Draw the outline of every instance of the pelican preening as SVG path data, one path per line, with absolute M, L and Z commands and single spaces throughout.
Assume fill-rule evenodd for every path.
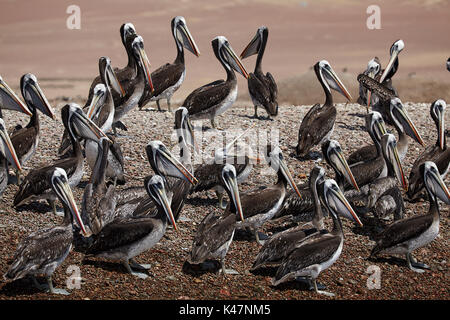
M 171 29 L 175 42 L 177 50 L 177 55 L 175 61 L 164 65 L 152 72 L 151 77 L 154 83 L 154 88 L 153 92 L 146 92 L 146 93 L 139 103 L 139 109 L 141 110 L 148 101 L 156 101 L 158 109 L 161 112 L 160 103 L 160 99 L 166 99 L 169 111 L 171 111 L 171 106 L 170 101 L 173 94 L 177 91 L 184 81 L 186 72 L 185 67 L 184 47 L 198 57 L 200 56 L 200 52 L 187 26 L 185 19 L 181 16 L 177 16 L 172 19 L 171 24 Z
M 16 170 L 17 184 L 12 206 L 19 207 L 32 201 L 47 200 L 56 214 L 56 200 L 60 201 L 65 211 L 61 224 L 31 233 L 19 244 L 4 276 L 10 282 L 30 275 L 37 286 L 43 288 L 34 277 L 45 275 L 50 293 L 69 294 L 65 290 L 53 288 L 52 275 L 73 249 L 87 259 L 94 257 L 120 262 L 129 273 L 142 279 L 147 279 L 149 266 L 135 262 L 136 257 L 153 248 L 161 241 L 179 241 L 165 235 L 168 228 L 173 228 L 173 237 L 178 237 L 189 227 L 194 231 L 191 249 L 185 259 L 192 265 L 204 266 L 208 260 L 219 260 L 223 275 L 239 273 L 226 267 L 225 261 L 237 230 L 250 230 L 261 247 L 251 267 L 252 273 L 261 268 L 276 267 L 272 280 L 273 287 L 295 280 L 307 281 L 318 294 L 334 295 L 321 289 L 317 282 L 321 272 L 334 265 L 344 250 L 344 229 L 350 224 L 341 222 L 342 216 L 355 223 L 358 229 L 364 227 L 357 213 L 365 216 L 369 212 L 380 220 L 389 220 L 392 214 L 395 221 L 382 223 L 384 229 L 375 236 L 376 244 L 370 255 L 371 260 L 382 254 L 402 254 L 413 271 L 420 272 L 429 267 L 412 259 L 412 252 L 434 240 L 439 232 L 440 217 L 438 199 L 450 205 L 450 194 L 443 181 L 449 169 L 450 156 L 445 133 L 445 101 L 440 98 L 431 104 L 430 113 L 437 130 L 436 143 L 426 148 L 413 164 L 408 182 L 402 161 L 416 149 L 409 147 L 408 136 L 423 147 L 424 141 L 392 84 L 392 79 L 399 67 L 399 53 L 405 48 L 402 40 L 395 41 L 390 50 L 390 59 L 384 71 L 377 56 L 370 60 L 365 71 L 359 75 L 359 104 L 368 106 L 364 124 L 373 143 L 353 151 L 346 159 L 343 151 L 349 147 L 341 144 L 332 136 L 338 111 L 333 102 L 332 89 L 351 101 L 352 97 L 329 63 L 322 59 L 313 66 L 326 98 L 323 105 L 315 103 L 301 121 L 294 155 L 288 154 L 281 143 L 264 141 L 265 150 L 261 154 L 276 174 L 273 184 L 247 188 L 261 165 L 260 157 L 235 152 L 234 145 L 241 149 L 240 135 L 225 147 L 217 147 L 213 158 L 198 165 L 192 164 L 202 155 L 191 120 L 210 119 L 212 128 L 216 128 L 215 118 L 231 107 L 237 98 L 238 82 L 237 71 L 245 78 L 254 107 L 254 119 L 259 120 L 256 109 L 264 108 L 270 118 L 278 115 L 277 86 L 271 74 L 262 72 L 262 62 L 268 39 L 268 27 L 261 26 L 238 57 L 225 36 L 215 37 L 211 43 L 215 56 L 225 70 L 228 77 L 202 86 L 188 95 L 166 124 L 175 130 L 180 155 L 171 154 L 172 148 L 150 122 L 145 128 L 153 136 L 143 148 L 141 156 L 150 166 L 142 177 L 125 177 L 126 161 L 136 162 L 140 157 L 125 157 L 134 139 L 122 143 L 116 129 L 127 129 L 122 119 L 137 106 L 141 109 L 150 101 L 155 101 L 160 111 L 160 100 L 165 99 L 171 112 L 171 98 L 184 82 L 186 73 L 185 48 L 199 58 L 200 52 L 184 18 L 176 15 L 171 22 L 171 31 L 178 52 L 174 62 L 165 64 L 151 73 L 143 38 L 129 21 L 120 27 L 120 36 L 129 61 L 123 68 L 113 68 L 111 60 L 104 55 L 98 62 L 99 75 L 91 84 L 88 99 L 83 108 L 72 102 L 61 107 L 61 118 L 65 130 L 59 151 L 64 157 L 52 163 L 31 168 L 21 182 L 19 173 L 37 150 L 40 136 L 38 110 L 54 120 L 54 112 L 33 74 L 26 73 L 19 82 L 24 103 L 0 77 L 0 196 L 8 186 L 9 166 Z M 308 161 L 312 148 L 320 147 L 326 167 L 315 164 L 311 169 L 307 183 L 295 181 L 304 174 L 292 170 L 292 161 Z M 193 211 L 185 210 L 187 202 L 192 208 L 199 205 L 198 201 L 192 194 L 208 190 L 216 191 L 221 209 Z M 424 186 L 431 206 L 427 215 L 405 212 L 404 193 L 412 200 L 417 200 Z M 17 127 L 8 134 L 1 110 L 13 110 L 31 117 L 26 128 Z M 269 237 L 262 234 L 281 216 L 293 217 L 293 223 L 306 222 L 283 230 L 276 229 Z M 81 182 L 85 173 L 84 158 L 90 168 L 81 199 L 76 199 L 70 190 Z M 257 54 L 254 72 L 248 74 L 241 60 Z M 389 132 L 384 123 L 392 124 L 398 136 Z M 248 148 L 253 147 L 258 137 L 252 136 Z M 140 180 L 138 184 L 121 186 L 131 180 Z M 192 215 L 201 222 L 195 227 Z M 233 244 L 239 247 L 247 244 L 240 242 Z

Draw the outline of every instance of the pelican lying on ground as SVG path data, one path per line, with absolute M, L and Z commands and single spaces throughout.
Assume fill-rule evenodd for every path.
M 143 279 L 148 277 L 145 273 L 132 271 L 131 267 L 138 269 L 148 269 L 149 267 L 144 265 L 140 265 L 133 261 L 134 257 L 151 248 L 162 238 L 165 233 L 168 221 L 171 222 L 175 230 L 177 230 L 177 226 L 170 207 L 171 195 L 166 194 L 167 185 L 165 179 L 158 175 L 145 178 L 144 183 L 146 189 L 149 195 L 153 200 L 156 206 L 156 212 L 152 215 L 141 216 L 137 217 L 131 216 L 123 218 L 118 218 L 103 227 L 99 233 L 91 236 L 91 245 L 86 251 L 87 257 L 92 256 L 119 261 L 123 264 L 129 273 Z
M 235 270 L 225 269 L 225 258 L 233 238 L 237 221 L 244 221 L 244 217 L 241 205 L 237 181 L 236 171 L 233 165 L 227 164 L 224 167 L 221 174 L 223 186 L 231 201 L 222 215 L 212 212 L 204 218 L 198 227 L 194 238 L 191 251 L 187 261 L 191 264 L 200 264 L 210 259 L 219 259 L 221 266 L 221 270 L 223 274 L 237 274 Z
M 424 186 L 422 176 L 419 171 L 420 165 L 427 161 L 433 161 L 438 168 L 442 178 L 445 178 L 447 171 L 448 173 L 450 158 L 450 150 L 447 146 L 445 131 L 445 114 L 446 104 L 444 100 L 439 99 L 432 103 L 430 109 L 430 114 L 436 126 L 437 132 L 437 140 L 435 144 L 428 147 L 418 156 L 412 167 L 409 178 L 410 187 L 407 194 L 410 199 L 415 199 L 420 193 Z
M 56 227 L 42 229 L 32 233 L 22 240 L 17 248 L 9 268 L 4 277 L 7 280 L 13 281 L 24 277 L 28 275 L 32 277 L 34 283 L 40 290 L 47 288 L 51 294 L 69 294 L 66 290 L 53 288 L 52 275 L 58 266 L 62 264 L 69 253 L 72 246 L 73 233 L 72 229 L 75 219 L 80 227 L 84 235 L 87 235 L 73 196 L 66 173 L 63 169 L 55 167 L 52 171 L 47 172 L 48 177 L 42 177 L 47 180 L 52 189 L 63 205 L 64 209 L 64 218 L 61 225 Z M 41 274 L 45 275 L 47 279 L 48 288 L 38 283 L 34 276 Z
M 199 50 L 186 24 L 184 17 L 180 16 L 172 18 L 171 25 L 172 36 L 174 37 L 177 50 L 177 57 L 173 63 L 168 63 L 155 70 L 151 75 L 152 80 L 154 84 L 154 91 L 152 92 L 146 91 L 145 97 L 139 102 L 139 107 L 140 111 L 149 101 L 156 101 L 158 109 L 161 112 L 160 101 L 162 99 L 167 99 L 168 110 L 171 111 L 171 106 L 170 101 L 173 94 L 177 91 L 184 81 L 186 72 L 185 67 L 184 47 L 198 57 L 200 56 Z
M 329 179 L 324 182 L 322 195 L 323 201 L 327 208 L 333 220 L 333 228 L 331 232 L 327 233 L 320 233 L 316 236 L 311 236 L 310 242 L 308 237 L 302 242 L 286 257 L 282 261 L 272 281 L 273 286 L 277 286 L 282 283 L 296 279 L 298 277 L 305 277 L 309 280 L 317 293 L 332 296 L 335 294 L 318 290 L 316 279 L 322 271 L 330 267 L 339 257 L 342 251 L 344 240 L 342 224 L 338 214 L 345 216 L 354 221 L 360 226 L 362 226 L 361 222 L 334 180 Z
M 78 105 L 73 102 L 64 106 L 61 110 L 61 116 L 64 126 L 68 131 L 72 142 L 73 150 L 73 156 L 59 160 L 57 160 L 54 164 L 31 170 L 20 185 L 18 190 L 14 197 L 14 206 L 18 207 L 30 201 L 45 199 L 52 205 L 54 214 L 56 212 L 56 208 L 55 204 L 56 196 L 52 189 L 48 179 L 46 177 L 58 167 L 64 169 L 68 177 L 69 184 L 72 188 L 78 185 L 84 173 L 83 162 L 84 159 L 78 137 L 97 141 L 102 137 L 107 137 L 91 120 L 89 120 Z
M 193 91 L 185 100 L 181 106 L 186 107 L 192 120 L 205 119 L 210 119 L 212 127 L 216 128 L 214 118 L 223 113 L 232 106 L 236 99 L 238 89 L 236 76 L 233 70 L 235 70 L 241 74 L 247 79 L 248 75 L 240 60 L 231 47 L 227 39 L 221 35 L 212 40 L 212 46 L 216 57 L 222 65 L 227 74 L 227 79 L 215 81 L 205 85 Z
M 319 104 L 315 104 L 304 117 L 300 126 L 298 137 L 298 144 L 296 148 L 297 155 L 304 158 L 314 146 L 319 145 L 326 139 L 329 139 L 334 129 L 337 110 L 334 105 L 330 87 L 345 96 L 349 101 L 352 99 L 348 91 L 337 76 L 327 61 L 321 60 L 314 65 L 314 69 L 317 77 L 324 90 L 326 97 L 326 101 L 322 106 Z
M 19 173 L 22 169 L 20 163 L 8 134 L 5 124 L 2 118 L 0 118 L 0 196 L 2 195 L 8 184 L 9 173 L 8 170 L 8 162 L 12 164 L 14 169 Z
M 264 108 L 268 115 L 268 119 L 271 116 L 277 116 L 278 112 L 278 106 L 277 97 L 278 91 L 276 83 L 272 75 L 268 71 L 265 76 L 262 71 L 261 65 L 268 37 L 268 27 L 263 26 L 257 29 L 257 33 L 241 54 L 241 59 L 244 59 L 252 55 L 257 54 L 257 58 L 254 73 L 250 73 L 248 77 L 248 85 L 249 93 L 254 105 L 255 111 L 254 117 L 258 119 L 257 112 L 257 108 L 260 107 Z
M 421 273 L 430 267 L 424 264 L 416 262 L 411 253 L 413 251 L 426 245 L 435 239 L 439 232 L 440 215 L 439 210 L 438 199 L 442 200 L 445 204 L 450 204 L 450 194 L 442 179 L 436 166 L 433 162 L 428 161 L 420 165 L 420 172 L 423 177 L 424 184 L 428 194 L 430 205 L 428 214 L 424 215 L 417 215 L 401 220 L 397 221 L 390 225 L 379 235 L 377 243 L 371 253 L 371 257 L 375 257 L 379 254 L 405 254 L 408 267 L 413 271 Z

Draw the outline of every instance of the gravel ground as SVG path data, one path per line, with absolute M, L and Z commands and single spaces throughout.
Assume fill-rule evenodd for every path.
M 0 299 L 333 299 L 307 291 L 300 283 L 289 283 L 275 288 L 270 285 L 273 269 L 253 274 L 248 271 L 260 247 L 250 236 L 242 235 L 236 236 L 227 255 L 227 267 L 238 271 L 239 275 L 219 275 L 212 273 L 193 274 L 183 270 L 196 228 L 205 215 L 218 209 L 214 194 L 205 192 L 191 195 L 181 214 L 191 221 L 180 221 L 178 233 L 170 227 L 158 245 L 137 257 L 138 262 L 151 264 L 152 277 L 142 280 L 127 274 L 122 266 L 116 263 L 99 259 L 84 260 L 81 254 L 72 252 L 54 274 L 55 287 L 65 287 L 73 265 L 79 267 L 82 279 L 81 288 L 71 290 L 71 296 L 58 296 L 36 291 L 27 278 L 12 283 L 0 282 Z M 449 237 L 449 206 L 441 205 L 440 236 L 429 245 L 415 252 L 416 258 L 430 265 L 431 269 L 422 274 L 414 273 L 407 268 L 403 259 L 387 257 L 372 262 L 367 259 L 374 244 L 368 237 L 374 226 L 367 223 L 363 228 L 356 227 L 347 220 L 343 220 L 345 237 L 344 248 L 338 261 L 320 275 L 319 282 L 327 285 L 327 290 L 336 294 L 335 299 L 449 299 L 448 263 Z M 314 165 L 313 161 L 300 161 L 293 156 L 300 121 L 311 106 L 300 107 L 287 105 L 280 106 L 279 116 L 273 121 L 252 119 L 253 107 L 247 102 L 237 101 L 232 109 L 217 119 L 220 126 L 228 131 L 254 126 L 252 130 L 265 130 L 278 129 L 281 148 L 297 183 L 306 182 L 308 173 Z M 127 137 L 119 138 L 126 160 L 126 172 L 130 177 L 126 186 L 141 185 L 143 176 L 152 174 L 146 159 L 144 147 L 151 140 L 159 139 L 172 148 L 176 143 L 172 136 L 173 114 L 168 112 L 140 111 L 134 110 L 122 120 L 128 125 Z M 26 235 L 35 230 L 60 223 L 61 218 L 53 215 L 47 203 L 34 203 L 16 209 L 11 206 L 17 186 L 10 184 L 0 200 L 0 273 L 4 274 L 8 270 L 7 260 L 13 253 L 18 244 Z M 338 114 L 333 137 L 341 143 L 343 151 L 347 155 L 370 140 L 363 130 L 365 108 L 355 104 L 337 104 Z M 32 168 L 54 161 L 57 157 L 57 149 L 63 130 L 59 111 L 67 99 L 60 98 L 51 102 L 59 116 L 57 122 L 41 116 L 41 138 L 38 151 L 26 166 L 25 174 Z M 406 102 L 405 106 L 427 145 L 435 142 L 436 133 L 429 114 L 429 104 Z M 259 164 L 241 187 L 240 192 L 275 182 L 275 172 L 267 171 L 264 164 Z M 410 140 L 410 150 L 404 162 L 405 171 L 408 175 L 414 160 L 424 148 Z M 373 265 L 381 269 L 381 289 L 368 289 L 367 282 L 372 272 L 368 268 Z M 409 203 L 405 201 L 406 215 L 423 214 L 428 210 L 428 202 Z M 27 121 L 22 116 L 12 112 L 4 111 L 4 119 L 9 127 Z M 264 232 L 271 234 L 292 223 L 285 221 L 271 221 L 265 225 Z M 86 170 L 81 184 L 73 190 L 80 207 L 83 188 L 90 174 L 90 169 L 85 165 Z M 209 155 L 213 149 L 214 141 L 204 133 Z M 450 185 L 448 177 L 445 184 Z M 327 173 L 332 174 L 329 167 Z

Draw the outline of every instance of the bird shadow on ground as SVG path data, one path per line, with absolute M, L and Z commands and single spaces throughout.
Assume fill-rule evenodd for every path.
M 270 118 L 262 116 L 254 117 L 256 116 L 244 115 L 237 115 L 238 117 L 251 119 L 254 120 L 261 120 L 270 121 L 274 121 L 274 119 L 272 118 Z
M 6 296 L 13 297 L 20 295 L 31 295 L 39 293 L 42 293 L 42 291 L 35 287 L 31 279 L 27 277 L 28 278 L 19 279 L 12 282 L 9 282 L 4 285 L 0 290 L 0 294 L 2 294 Z M 37 278 L 40 283 L 44 283 L 46 282 L 41 279 Z
M 378 218 L 373 216 L 371 216 L 367 214 L 358 214 L 359 218 L 363 224 L 363 227 L 355 226 L 351 230 L 356 234 L 366 236 L 373 241 L 377 241 L 381 232 L 385 229 L 387 224 Z
M 347 115 L 356 117 L 361 118 L 365 118 L 366 114 L 360 113 L 350 113 Z
M 251 273 L 255 275 L 267 277 L 272 277 L 275 275 L 278 268 L 279 267 L 273 266 L 269 266 L 265 267 L 262 267 L 254 270 L 250 270 Z
M 186 199 L 186 203 L 190 204 L 194 206 L 202 206 L 206 207 L 215 206 L 218 204 L 218 200 L 216 199 L 206 198 L 202 198 L 197 196 L 195 197 L 190 197 Z
M 209 273 L 214 273 L 216 274 L 221 270 L 221 266 L 219 262 L 215 260 L 206 260 L 206 261 L 200 264 L 192 264 L 187 261 L 185 261 L 182 267 L 182 272 L 186 274 L 190 275 L 194 277 L 199 277 L 204 274 Z
M 236 229 L 233 237 L 233 241 L 240 241 L 251 242 L 256 241 L 255 238 L 254 234 L 251 232 L 246 230 Z
M 125 274 L 129 274 L 123 265 L 119 263 L 110 261 L 97 260 L 93 260 L 89 258 L 86 258 L 82 260 L 82 264 L 84 265 L 88 265 L 108 271 L 113 272 L 121 273 Z
M 48 203 L 37 202 L 33 202 L 31 203 L 22 205 L 15 208 L 17 212 L 28 211 L 39 213 L 43 214 L 48 213 L 53 211 L 52 207 L 47 204 Z
M 405 260 L 397 257 L 389 256 L 391 257 L 370 257 L 366 260 L 377 263 L 387 263 L 391 265 L 395 265 L 400 267 L 404 267 L 407 265 Z
M 335 123 L 339 123 L 339 127 L 342 128 L 352 131 L 366 131 L 366 130 L 365 126 L 357 125 L 349 125 L 345 123 L 341 122 L 337 122 Z

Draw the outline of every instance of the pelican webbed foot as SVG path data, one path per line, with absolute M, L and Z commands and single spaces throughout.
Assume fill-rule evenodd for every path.
M 255 230 L 254 232 L 256 240 L 260 245 L 264 245 L 264 244 L 269 238 L 266 234 L 259 232 Z
M 225 266 L 225 259 L 220 260 L 221 268 L 219 271 L 219 274 L 221 271 L 223 275 L 229 274 L 230 275 L 236 275 L 240 273 L 233 269 L 226 269 Z
M 427 265 L 423 263 L 417 262 L 413 257 L 411 253 L 407 253 L 406 256 L 407 264 L 409 268 L 410 269 L 415 272 L 419 273 L 423 273 L 426 271 L 423 269 L 429 269 L 431 268 Z
M 132 259 L 130 259 L 129 262 L 131 268 L 139 270 L 148 270 L 152 267 L 151 266 L 150 264 L 140 264 L 135 261 Z
M 141 272 L 137 272 L 132 270 L 128 261 L 124 261 L 123 264 L 127 271 L 132 275 L 144 280 L 148 278 L 149 276 L 148 274 Z
M 315 292 L 319 294 L 326 295 L 324 296 L 334 297 L 335 295 L 336 294 L 327 291 L 321 290 L 319 289 L 316 279 L 315 279 L 313 280 L 312 280 Z

